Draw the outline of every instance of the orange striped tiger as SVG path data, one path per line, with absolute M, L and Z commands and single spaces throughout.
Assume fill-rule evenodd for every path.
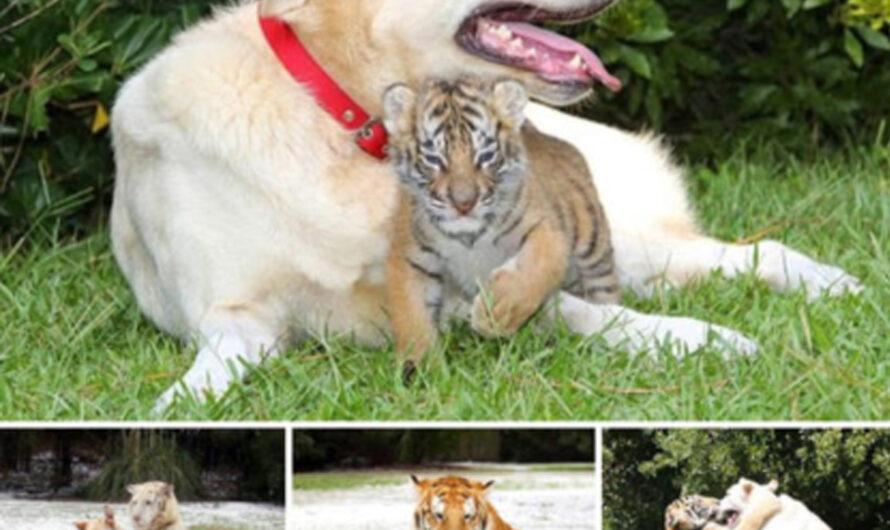
M 665 530 L 704 530 L 712 521 L 719 503 L 719 499 L 697 495 L 687 495 L 671 503 L 665 511 Z
M 390 134 L 389 154 L 402 191 L 387 268 L 387 299 L 397 350 L 406 357 L 405 372 L 409 375 L 422 355 L 435 341 L 443 304 L 448 297 L 471 304 L 470 319 L 474 329 L 487 336 L 512 335 L 559 288 L 592 302 L 617 302 L 619 294 L 609 227 L 587 166 L 580 153 L 570 145 L 538 132 L 523 118 L 528 96 L 522 84 L 509 80 L 487 83 L 471 77 L 453 81 L 430 81 L 419 94 L 403 84 L 392 86 L 384 95 L 384 118 Z
M 502 520 L 496 510 L 487 499 L 487 492 L 494 481 L 482 483 L 455 476 L 449 476 L 431 480 L 422 480 L 412 475 L 411 478 L 416 486 L 419 496 L 419 500 L 414 513 L 414 530 L 514 530 L 511 526 Z

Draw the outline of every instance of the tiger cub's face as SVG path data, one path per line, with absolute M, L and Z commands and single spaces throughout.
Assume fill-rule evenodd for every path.
M 488 84 L 478 79 L 464 78 L 454 82 L 430 81 L 419 94 L 402 84 L 389 87 L 384 96 L 384 121 L 390 134 L 389 153 L 393 166 L 405 190 L 415 199 L 435 226 L 447 234 L 455 236 L 477 236 L 491 223 L 505 216 L 518 197 L 526 167 L 526 157 L 520 134 L 527 97 L 525 89 L 520 83 L 508 80 Z
M 485 484 L 459 477 L 445 477 L 433 480 L 420 480 L 412 476 L 420 497 L 414 516 L 414 530 L 485 530 L 488 526 L 488 511 L 485 492 L 493 482 L 489 482 Z
M 719 499 L 694 495 L 688 495 L 673 502 L 665 511 L 665 530 L 700 530 L 713 520 L 719 503 Z

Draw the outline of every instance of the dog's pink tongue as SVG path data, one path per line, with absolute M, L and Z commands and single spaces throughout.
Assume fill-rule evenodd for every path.
M 622 81 L 610 74 L 602 62 L 596 54 L 576 41 L 530 24 L 517 22 L 505 22 L 506 27 L 514 34 L 525 39 L 533 40 L 549 48 L 572 55 L 577 54 L 582 58 L 591 76 L 602 83 L 613 92 L 619 92 L 622 88 Z

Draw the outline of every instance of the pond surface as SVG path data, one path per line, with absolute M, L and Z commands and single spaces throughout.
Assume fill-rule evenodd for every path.
M 73 521 L 93 519 L 102 517 L 104 503 L 57 501 L 40 501 L 22 500 L 0 497 L 0 530 L 73 530 Z M 218 503 L 179 503 L 183 520 L 188 528 L 200 525 L 214 525 L 226 530 L 281 530 L 285 527 L 283 507 L 259 504 L 232 502 Z M 126 530 L 130 530 L 132 526 L 126 516 L 126 505 L 111 503 L 118 520 Z

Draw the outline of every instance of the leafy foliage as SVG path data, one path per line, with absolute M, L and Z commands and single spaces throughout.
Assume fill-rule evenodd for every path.
M 720 147 L 742 136 L 764 136 L 805 147 L 820 147 L 824 136 L 832 139 L 856 137 L 861 130 L 873 128 L 890 114 L 890 40 L 887 29 L 890 1 L 880 0 L 627 0 L 588 25 L 577 36 L 598 51 L 626 82 L 626 89 L 590 111 L 591 116 L 631 127 L 645 126 L 665 131 L 684 142 L 693 156 L 706 157 L 722 153 Z
M 619 96 L 605 95 L 600 103 L 578 110 L 596 118 L 628 127 L 647 127 L 671 133 L 694 158 L 714 159 L 742 135 L 766 136 L 804 149 L 822 145 L 824 139 L 848 138 L 877 125 L 890 112 L 890 0 L 626 0 L 591 23 L 562 29 L 595 48 L 628 86 Z M 113 161 L 107 133 L 108 112 L 119 84 L 159 51 L 176 31 L 195 22 L 221 0 L 12 0 L 0 9 L 0 194 L 0 246 L 25 234 L 43 231 L 80 234 L 105 221 L 113 176 Z
M 696 493 L 718 497 L 742 476 L 764 483 L 774 478 L 779 480 L 781 491 L 804 502 L 833 529 L 886 528 L 890 519 L 890 431 L 874 430 L 843 431 L 839 430 L 724 430 L 716 431 L 679 429 L 670 431 L 614 431 L 607 433 L 604 450 L 604 496 L 606 528 L 654 528 L 663 524 L 663 511 L 670 502 L 683 494 Z
M 208 10 L 209 1 L 180 2 L 176 0 L 14 0 L 0 9 L 0 143 L 0 234 L 16 235 L 38 228 L 83 232 L 104 218 L 113 178 L 113 160 L 106 130 L 108 112 L 120 83 L 160 50 L 175 31 L 196 21 Z

